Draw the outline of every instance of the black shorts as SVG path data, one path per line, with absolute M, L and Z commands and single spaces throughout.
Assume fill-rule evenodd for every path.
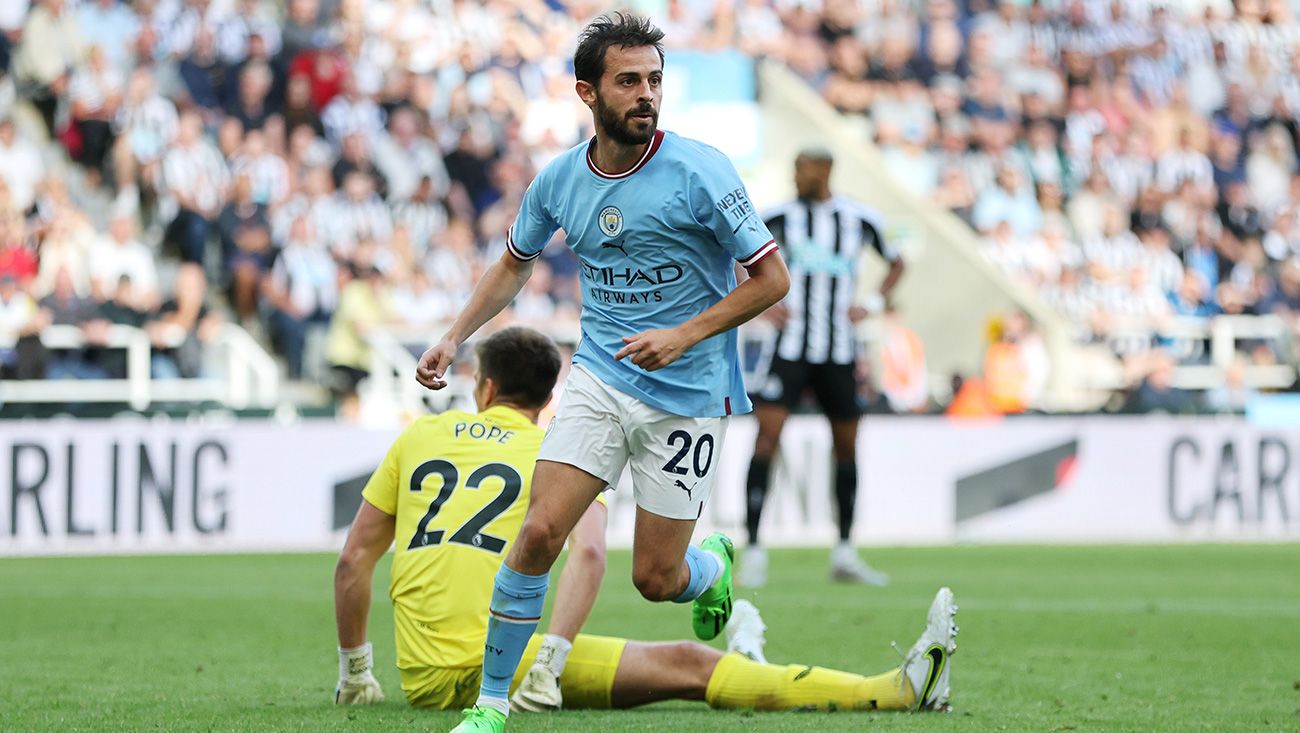
M 331 366 L 330 389 L 333 395 L 337 398 L 356 393 L 359 383 L 369 376 L 368 372 L 354 367 L 336 364 Z
M 780 405 L 791 411 L 797 409 L 806 388 L 811 388 L 823 413 L 830 419 L 848 419 L 860 417 L 863 411 L 859 403 L 857 379 L 855 365 L 829 363 L 815 364 L 804 361 L 789 361 L 774 355 L 766 378 L 752 396 L 754 401 L 759 404 Z

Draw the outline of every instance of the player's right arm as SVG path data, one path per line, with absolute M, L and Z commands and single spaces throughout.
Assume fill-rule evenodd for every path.
M 334 588 L 340 664 L 335 699 L 336 704 L 365 704 L 382 701 L 385 697 L 373 673 L 373 648 L 366 638 L 374 567 L 393 542 L 396 520 L 401 437 L 390 448 L 383 461 L 372 475 L 363 491 L 363 498 L 336 566 Z
M 442 339 L 423 354 L 417 366 L 416 380 L 429 389 L 438 390 L 446 386 L 445 374 L 461 345 L 482 326 L 501 312 L 516 296 L 531 275 L 534 262 L 559 227 L 547 207 L 549 168 L 542 171 L 525 192 L 517 218 L 507 233 L 506 250 L 498 261 L 490 267 L 476 286 L 467 303 Z
M 467 303 L 442 339 L 423 354 L 417 367 L 417 381 L 429 389 L 438 390 L 446 386 L 445 373 L 452 362 L 461 344 L 482 326 L 501 312 L 516 296 L 531 275 L 535 259 L 521 260 L 508 249 L 486 272 L 473 291 Z
M 392 543 L 396 518 L 381 511 L 367 501 L 363 501 L 355 518 L 336 568 L 335 579 L 335 600 L 340 660 L 339 678 L 335 698 L 336 704 L 366 704 L 384 700 L 383 692 L 373 674 L 373 646 L 368 642 L 366 629 L 370 607 L 373 572 L 376 564 Z

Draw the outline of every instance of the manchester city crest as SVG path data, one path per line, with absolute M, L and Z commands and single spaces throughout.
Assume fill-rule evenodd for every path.
M 621 233 L 623 226 L 623 216 L 620 210 L 614 206 L 608 206 L 601 210 L 599 214 L 598 221 L 599 226 L 603 234 L 608 237 L 614 237 Z

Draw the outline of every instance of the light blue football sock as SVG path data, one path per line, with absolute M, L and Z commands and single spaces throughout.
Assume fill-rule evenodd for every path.
M 529 640 L 536 629 L 542 613 L 549 580 L 548 574 L 534 576 L 521 574 L 502 564 L 495 578 L 493 595 L 491 601 L 480 694 L 480 705 L 486 700 L 503 701 L 508 697 L 509 687 Z
M 694 601 L 714 584 L 722 573 L 723 568 L 717 556 L 696 546 L 692 545 L 687 548 L 685 561 L 690 572 L 690 577 L 687 585 L 680 595 L 672 600 L 676 603 L 686 603 Z

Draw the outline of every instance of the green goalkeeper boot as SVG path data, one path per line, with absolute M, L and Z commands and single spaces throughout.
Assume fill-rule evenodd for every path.
M 455 728 L 450 733 L 504 733 L 506 716 L 498 710 L 476 706 L 470 709 L 464 710 L 464 720 Z
M 733 601 L 733 591 L 732 574 L 735 552 L 733 544 L 729 538 L 720 533 L 713 533 L 704 540 L 700 546 L 704 551 L 711 552 L 721 559 L 723 566 L 723 572 L 717 581 L 698 598 L 693 603 L 692 615 L 693 629 L 697 638 L 706 641 L 712 640 L 722 633 L 732 613 Z

